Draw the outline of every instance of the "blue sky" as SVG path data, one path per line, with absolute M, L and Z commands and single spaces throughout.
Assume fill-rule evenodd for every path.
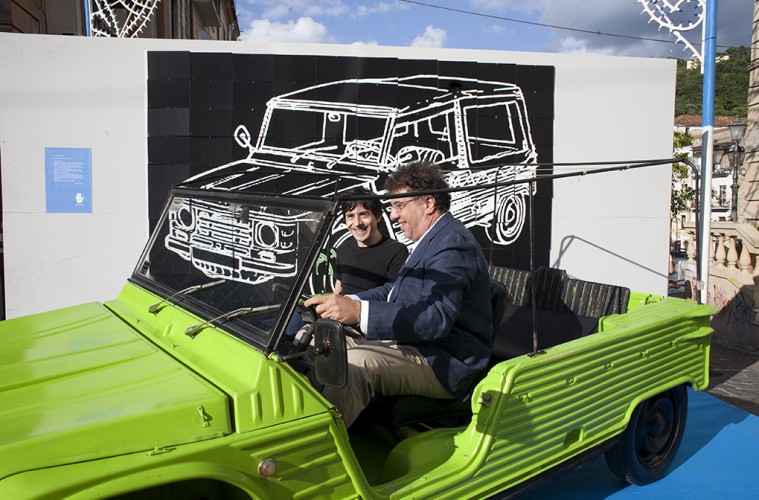
M 243 41 L 276 41 L 436 47 L 519 51 L 592 53 L 623 56 L 689 58 L 692 54 L 666 29 L 662 29 L 645 13 L 639 0 L 423 0 L 416 2 L 397 0 L 235 0 Z M 753 2 L 749 0 L 718 0 L 717 44 L 719 53 L 729 46 L 750 45 Z M 660 5 L 681 7 L 683 14 L 674 14 L 669 18 L 676 23 L 696 16 L 697 0 L 658 0 Z M 700 50 L 701 27 L 683 33 Z M 452 11 L 445 8 L 472 12 L 478 15 Z M 621 36 L 599 36 L 598 32 Z M 554 26 L 545 27 L 527 23 L 534 23 Z

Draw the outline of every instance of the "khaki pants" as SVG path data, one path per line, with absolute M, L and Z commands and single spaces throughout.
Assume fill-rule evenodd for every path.
M 369 403 L 375 393 L 386 395 L 414 395 L 442 399 L 453 399 L 452 395 L 448 392 L 438 379 L 424 357 L 417 349 L 411 346 L 399 345 L 393 341 L 361 341 L 346 337 L 348 365 L 348 382 L 345 388 L 325 387 L 321 392 L 342 414 L 346 427 L 350 426 Z

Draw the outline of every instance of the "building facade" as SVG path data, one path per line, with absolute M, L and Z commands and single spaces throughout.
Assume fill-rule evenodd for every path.
M 739 217 L 755 226 L 759 225 L 759 45 L 759 0 L 755 0 L 752 30 L 751 59 L 749 70 L 748 116 L 746 133 L 744 137 L 745 158 L 744 165 L 745 176 L 742 180 L 739 199 L 742 206 L 739 206 Z
M 0 32 L 85 36 L 89 35 L 103 36 L 173 39 L 237 40 L 240 34 L 234 0 L 147 0 L 141 3 L 142 11 L 127 10 L 120 1 L 98 2 L 91 0 L 61 0 L 42 2 L 38 0 L 0 0 Z
M 731 187 L 732 181 L 729 155 L 725 154 L 722 158 L 720 163 L 713 166 L 711 209 L 711 221 L 725 221 L 730 220 L 732 205 Z M 685 154 L 692 163 L 700 170 L 701 166 L 701 139 L 702 119 L 701 115 L 682 115 L 675 118 L 674 131 L 690 135 L 693 143 L 674 152 L 680 154 Z M 673 215 L 671 230 L 672 249 L 681 249 L 685 247 L 696 220 L 697 201 L 693 200 L 688 211 Z M 727 150 L 731 144 L 729 125 L 735 118 L 728 116 L 714 116 L 714 149 Z M 680 191 L 685 185 L 692 190 L 696 190 L 696 180 L 692 172 L 690 176 L 672 187 Z

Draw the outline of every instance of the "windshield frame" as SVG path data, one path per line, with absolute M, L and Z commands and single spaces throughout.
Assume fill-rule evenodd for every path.
M 220 324 L 214 323 L 208 325 L 209 328 L 217 326 L 243 341 L 268 355 L 278 346 L 286 324 L 292 315 L 301 292 L 317 259 L 324 242 L 329 235 L 337 212 L 337 205 L 333 199 L 317 197 L 285 196 L 237 191 L 233 191 L 179 187 L 175 186 L 170 189 L 160 217 L 147 242 L 133 271 L 129 281 L 158 295 L 169 305 L 179 306 L 206 321 L 210 321 L 229 311 L 222 311 L 209 305 L 190 294 L 180 295 L 172 288 L 143 274 L 143 269 L 153 246 L 164 244 L 159 239 L 162 235 L 161 229 L 168 221 L 170 209 L 173 202 L 177 197 L 185 198 L 225 202 L 230 204 L 237 203 L 258 204 L 264 206 L 299 209 L 324 213 L 323 217 L 314 234 L 314 238 L 304 256 L 303 265 L 297 271 L 288 297 L 282 304 L 275 323 L 269 331 L 263 331 L 235 318 Z

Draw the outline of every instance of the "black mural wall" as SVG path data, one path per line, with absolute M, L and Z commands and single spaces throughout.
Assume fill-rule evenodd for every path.
M 420 159 L 434 160 L 449 172 L 449 185 L 477 184 L 519 178 L 535 178 L 538 164 L 553 162 L 554 68 L 544 66 L 383 58 L 172 52 L 148 53 L 148 174 L 150 227 L 154 228 L 170 186 L 212 170 L 224 173 L 255 168 L 261 159 L 309 172 L 349 172 L 361 174 L 369 186 L 381 189 L 385 175 L 399 164 Z M 532 225 L 528 216 L 529 184 L 520 184 L 512 189 L 470 194 L 466 200 L 454 198 L 451 211 L 469 226 L 495 264 L 520 268 L 529 267 L 530 225 L 533 229 L 536 266 L 549 264 L 552 184 L 548 179 L 534 182 Z M 480 207 L 473 216 L 471 206 Z

